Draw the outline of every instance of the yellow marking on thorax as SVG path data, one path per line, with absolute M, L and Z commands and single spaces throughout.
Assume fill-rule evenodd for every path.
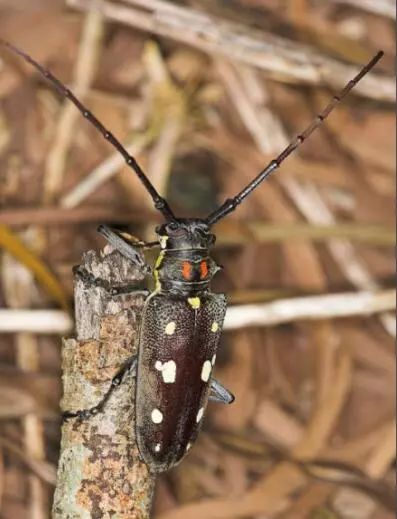
M 159 277 L 159 272 L 158 272 L 163 260 L 165 255 L 165 251 L 161 251 L 158 256 L 155 263 L 153 275 L 155 282 L 155 290 L 158 291 L 161 289 L 161 283 Z
M 189 304 L 193 309 L 197 309 L 200 308 L 201 302 L 199 297 L 191 297 L 187 299 L 187 300 Z
M 166 248 L 166 244 L 169 237 L 166 235 L 162 235 L 164 236 L 160 236 L 159 240 L 161 248 L 164 249 Z

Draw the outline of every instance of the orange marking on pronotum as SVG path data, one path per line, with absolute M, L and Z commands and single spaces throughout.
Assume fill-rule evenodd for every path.
M 200 264 L 200 277 L 201 279 L 205 279 L 207 277 L 208 273 L 208 266 L 207 261 L 203 260 Z
M 189 280 L 191 279 L 192 267 L 191 263 L 188 261 L 184 261 L 182 265 L 182 274 L 184 279 Z

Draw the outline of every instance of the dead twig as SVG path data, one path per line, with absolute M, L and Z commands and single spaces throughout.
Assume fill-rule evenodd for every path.
M 335 238 L 345 238 L 355 242 L 369 244 L 380 247 L 392 247 L 395 243 L 394 229 L 379 225 L 370 225 L 338 223 L 334 225 L 315 225 L 304 223 L 272 225 L 261 221 L 230 222 L 226 221 L 218 224 L 216 246 L 226 247 L 235 246 L 242 246 L 248 243 L 282 242 L 288 240 L 312 240 L 316 242 L 323 242 Z M 123 210 L 101 206 L 85 206 L 77 208 L 34 208 L 6 209 L 0 212 L 0 223 L 12 227 L 18 227 L 31 224 L 38 224 L 43 227 L 59 225 L 112 222 L 113 224 L 142 223 L 149 225 L 155 225 L 159 220 L 158 215 L 152 212 Z
M 84 207 L 70 208 L 35 207 L 29 208 L 25 207 L 20 209 L 5 209 L 0 212 L 0 225 L 6 225 L 10 227 L 18 227 L 33 224 L 37 224 L 44 227 L 55 225 L 62 225 L 111 222 L 115 224 L 120 223 L 120 224 L 132 222 L 142 223 L 153 222 L 157 222 L 155 214 L 142 211 L 134 211 L 119 209 L 117 211 L 113 208 L 105 206 L 94 206 L 86 205 Z
M 132 156 L 137 156 L 157 138 L 153 149 L 150 154 L 147 172 L 148 176 L 161 192 L 165 189 L 174 153 L 185 123 L 187 115 L 187 104 L 184 93 L 175 85 L 169 75 L 159 49 L 154 42 L 149 42 L 145 48 L 144 61 L 151 85 L 150 104 L 150 118 L 148 128 L 132 138 L 130 143 L 125 147 Z M 60 205 L 65 208 L 73 208 L 80 204 L 102 184 L 117 174 L 125 164 L 123 157 L 118 153 L 114 153 L 101 163 L 73 188 L 61 198 Z
M 52 465 L 44 460 L 38 459 L 30 455 L 27 455 L 26 451 L 19 447 L 12 441 L 4 437 L 0 437 L 0 446 L 13 455 L 24 465 L 44 482 L 54 487 L 56 483 L 56 468 Z
M 88 516 L 109 517 L 113 515 L 138 519 L 149 519 L 155 478 L 140 459 L 135 439 L 135 372 L 129 370 L 125 374 L 121 383 L 106 400 L 106 404 L 100 412 L 86 420 L 73 418 L 63 423 L 61 448 L 53 507 L 53 517 L 59 519 Z M 145 297 L 137 289 L 115 295 L 109 288 L 120 287 L 143 281 L 144 274 L 118 253 L 107 247 L 101 258 L 92 251 L 85 253 L 82 264 L 75 272 L 76 338 L 64 340 L 63 353 L 63 376 L 64 394 L 61 404 L 62 411 L 74 412 L 96 406 L 108 391 L 113 378 L 128 359 L 137 352 L 139 323 Z
M 105 182 L 113 177 L 125 164 L 125 159 L 118 153 L 114 153 L 97 166 L 74 187 L 60 199 L 60 204 L 61 208 L 69 209 L 77 206 L 81 203 Z M 149 143 L 154 137 L 148 133 L 135 136 L 126 147 L 127 152 L 136 157 Z
M 393 289 L 370 292 L 352 292 L 295 298 L 282 299 L 271 303 L 239 305 L 233 306 L 228 308 L 224 325 L 226 330 L 252 326 L 270 326 L 300 320 L 320 320 L 326 318 L 336 318 L 376 314 L 385 311 L 394 310 L 396 306 L 395 293 Z M 69 316 L 65 312 L 54 310 L 16 310 L 0 309 L 0 333 L 29 332 L 47 334 L 68 334 L 72 328 L 72 322 Z
M 370 12 L 394 19 L 396 18 L 396 5 L 394 0 L 330 0 L 334 3 L 348 5 L 357 8 Z
M 363 290 L 375 290 L 379 288 L 379 283 L 375 280 L 362 259 L 357 255 L 353 244 L 345 238 L 333 238 L 327 245 L 330 252 L 346 277 L 356 288 Z M 335 224 L 335 218 L 316 188 L 312 185 L 306 184 L 300 184 L 293 179 L 289 178 L 280 180 L 284 187 L 304 215 L 311 223 L 318 224 Z M 379 317 L 384 327 L 390 335 L 395 336 L 396 332 L 396 318 L 388 314 L 382 314 Z
M 128 2 L 138 8 L 105 1 L 98 2 L 98 8 L 107 19 L 160 35 L 194 47 L 211 55 L 223 56 L 232 61 L 241 62 L 260 68 L 279 81 L 324 85 L 339 88 L 358 72 L 356 67 L 347 65 L 319 53 L 305 45 L 242 25 L 232 23 L 193 9 L 174 5 L 168 2 L 156 0 L 128 0 Z M 395 97 L 394 79 L 372 73 L 357 86 L 355 93 L 374 99 L 393 101 Z M 86 11 L 92 3 L 87 0 L 66 0 L 69 6 Z
M 347 293 L 286 299 L 264 304 L 233 306 L 227 310 L 224 326 L 225 329 L 235 329 L 248 326 L 269 326 L 299 320 L 314 320 L 352 316 L 367 315 L 394 309 L 396 305 L 395 296 L 395 291 L 391 289 L 382 291 Z
M 219 235 L 217 241 L 217 245 L 229 246 L 232 245 L 242 245 L 252 243 L 284 242 L 294 240 L 309 240 L 325 242 L 334 240 L 335 238 L 344 239 L 370 244 L 377 246 L 384 246 L 393 247 L 395 243 L 395 234 L 393 229 L 374 225 L 351 224 L 337 223 L 333 222 L 328 225 L 316 225 L 304 223 L 278 224 L 270 224 L 258 221 L 241 223 L 231 223 L 226 221 L 218 225 Z M 368 290 L 372 287 L 364 287 Z
M 65 103 L 61 110 L 52 147 L 49 153 L 46 165 L 46 169 L 44 178 L 43 197 L 45 203 L 50 204 L 58 193 L 62 182 L 66 161 L 67 155 L 75 134 L 73 130 L 79 114 L 72 104 Z M 75 70 L 75 78 L 73 82 L 73 91 L 82 101 L 87 93 L 95 75 L 98 57 L 101 51 L 101 42 L 103 26 L 101 13 L 96 9 L 92 9 L 93 2 L 90 1 L 88 7 L 88 13 L 86 17 L 77 60 Z
M 268 146 L 263 143 L 274 142 L 274 153 L 280 152 L 273 140 L 269 140 L 269 136 L 277 135 L 279 140 L 283 141 L 283 147 L 290 141 L 279 119 L 272 109 L 267 105 L 265 97 L 258 100 L 254 94 L 253 89 L 256 84 L 259 91 L 260 80 L 256 71 L 249 67 L 236 67 L 225 62 L 219 62 L 217 66 L 229 94 L 243 122 L 252 136 L 259 149 L 264 153 L 269 152 Z M 287 178 L 277 177 L 285 190 L 308 221 L 315 225 L 336 225 L 335 218 L 318 191 L 311 183 L 300 183 L 291 177 Z M 354 247 L 347 239 L 341 237 L 330 240 L 326 246 L 348 280 L 356 287 L 361 290 L 376 290 L 379 286 L 364 263 L 356 254 Z M 395 335 L 395 318 L 385 314 L 380 316 L 383 325 L 390 335 Z M 245 79 L 249 76 L 249 82 Z
M 15 333 L 24 332 L 40 334 L 53 334 L 62 335 L 70 333 L 73 329 L 73 322 L 70 316 L 66 312 L 59 310 L 41 310 L 11 309 L 0 309 L 0 333 Z
M 393 490 L 387 487 L 378 480 L 388 471 L 395 458 L 396 452 L 396 427 L 394 419 L 380 437 L 363 468 L 363 472 L 368 475 L 371 479 L 358 481 L 359 485 L 354 485 L 358 488 L 354 491 L 344 486 L 338 489 L 334 497 L 334 506 L 343 510 L 346 502 L 353 503 L 355 508 L 361 510 L 361 518 L 366 519 L 372 517 L 377 505 L 369 496 L 376 491 L 376 497 L 382 501 L 382 503 L 393 511 L 395 510 L 395 495 Z
M 19 262 L 7 252 L 2 257 L 2 270 L 4 297 L 8 306 L 15 309 L 31 305 L 33 301 L 33 295 L 35 291 L 33 271 Z M 21 423 L 23 431 L 24 445 L 27 457 L 38 464 L 45 461 L 45 449 L 44 428 L 42 420 L 35 412 L 30 412 L 21 417 Z M 15 339 L 15 355 L 19 369 L 26 373 L 36 373 L 40 370 L 39 351 L 39 345 L 37 337 L 29 333 L 17 333 Z M 28 476 L 29 494 L 29 515 L 37 519 L 44 519 L 47 507 L 46 498 L 46 493 L 42 480 L 33 472 Z M 32 229 L 24 232 L 24 240 L 32 247 L 38 236 L 36 230 Z

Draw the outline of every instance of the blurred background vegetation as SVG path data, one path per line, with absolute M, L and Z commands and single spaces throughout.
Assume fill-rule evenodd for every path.
M 213 256 L 225 267 L 214 283 L 214 290 L 228 292 L 231 304 L 257 304 L 263 311 L 263 322 L 224 332 L 216 375 L 237 395 L 235 404 L 227 408 L 212 405 L 196 447 L 182 464 L 159 479 L 153 516 L 170 518 L 388 519 L 394 517 L 393 491 L 395 448 L 395 384 L 393 295 L 395 182 L 394 178 L 395 132 L 393 67 L 395 39 L 393 0 L 256 0 L 165 2 L 156 0 L 92 1 L 84 0 L 0 0 L 0 36 L 25 49 L 62 79 L 133 153 L 179 215 L 203 216 L 241 188 L 309 122 L 328 100 L 380 47 L 386 57 L 306 144 L 234 214 L 218 226 L 219 240 Z M 0 516 L 5 519 L 49 518 L 60 441 L 61 335 L 73 333 L 68 313 L 73 305 L 72 266 L 78 264 L 84 251 L 104 247 L 95 230 L 98 223 L 111 224 L 143 238 L 151 238 L 157 217 L 136 178 L 92 127 L 33 70 L 4 49 L 0 51 Z M 273 301 L 281 301 L 290 314 L 281 324 L 272 324 Z M 326 296 L 345 293 L 362 302 L 353 314 L 343 295 L 332 306 Z M 296 297 L 318 297 L 301 319 Z

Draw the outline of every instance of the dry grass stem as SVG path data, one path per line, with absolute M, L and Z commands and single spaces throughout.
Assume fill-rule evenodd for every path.
M 236 68 L 231 64 L 220 62 L 218 68 L 229 94 L 242 120 L 255 141 L 259 149 L 264 153 L 269 153 L 269 145 L 265 144 L 273 141 L 268 137 L 276 134 L 283 143 L 282 147 L 286 146 L 290 140 L 273 110 L 266 106 L 261 106 L 259 111 L 255 103 L 245 80 L 246 68 Z M 318 191 L 315 186 L 307 182 L 303 184 L 292 178 L 280 177 L 279 181 L 301 212 L 312 225 L 336 225 L 335 218 Z M 331 254 L 348 280 L 356 287 L 361 290 L 373 290 L 379 288 L 363 261 L 357 257 L 353 245 L 346 239 L 331 239 L 327 245 Z M 394 318 L 386 314 L 379 317 L 385 328 L 391 335 L 395 335 L 396 324 Z M 251 70 L 251 83 L 257 83 L 259 79 L 255 71 Z M 279 153 L 278 144 L 274 143 L 273 153 Z M 249 110 L 240 108 L 248 105 Z M 262 104 L 267 100 L 262 99 Z
M 22 332 L 38 334 L 47 334 L 68 335 L 73 329 L 73 322 L 70 316 L 66 312 L 59 310 L 42 310 L 0 309 L 0 333 L 20 333 Z
M 137 156 L 155 140 L 155 144 L 150 154 L 147 175 L 158 188 L 160 193 L 164 191 L 174 152 L 185 124 L 185 102 L 183 94 L 173 84 L 169 76 L 159 50 L 155 43 L 147 44 L 144 54 L 144 61 L 151 84 L 151 96 L 149 124 L 147 130 L 135 136 L 126 148 L 131 155 Z M 104 183 L 116 175 L 126 163 L 119 153 L 115 153 L 100 164 L 64 196 L 59 200 L 62 208 L 72 208 L 82 203 L 86 198 L 92 194 Z
M 313 320 L 337 318 L 352 316 L 369 315 L 395 309 L 396 303 L 394 289 L 374 292 L 361 292 L 287 299 L 268 303 L 253 305 L 242 305 L 230 307 L 227 312 L 224 325 L 225 330 L 236 329 L 248 326 L 269 326 L 299 320 Z
M 67 156 L 74 137 L 76 121 L 81 117 L 75 107 L 70 102 L 65 102 L 60 113 L 53 143 L 47 159 L 43 190 L 43 201 L 50 205 L 59 192 L 63 179 Z M 103 19 L 101 13 L 96 9 L 92 8 L 94 2 L 90 1 L 83 29 L 79 51 L 77 58 L 72 89 L 77 96 L 83 101 L 95 76 L 98 59 L 101 52 L 101 42 L 103 30 Z
M 153 184 L 157 186 L 160 193 L 165 193 L 174 154 L 186 123 L 187 114 L 187 104 L 184 92 L 174 84 L 167 69 L 167 65 L 157 44 L 153 43 L 146 45 L 144 61 L 150 81 L 152 118 L 154 121 L 158 120 L 158 137 L 149 155 L 147 173 Z
M 142 1 L 129 0 L 129 3 L 140 7 L 144 4 L 145 9 L 136 9 L 119 4 L 102 1 L 98 4 L 98 8 L 107 19 L 166 37 L 191 46 L 212 55 L 224 56 L 233 61 L 246 63 L 264 70 L 277 79 L 288 82 L 327 85 L 335 88 L 344 86 L 347 79 L 357 74 L 357 68 L 345 65 L 298 43 L 268 33 L 256 31 L 251 28 L 217 19 L 193 9 L 181 7 L 177 8 L 172 4 L 155 0 Z M 392 101 L 396 98 L 393 78 L 373 74 L 357 86 L 355 92 L 370 98 Z M 91 3 L 87 0 L 67 0 L 68 5 L 78 9 L 87 10 Z
M 332 519 L 390 519 L 395 508 L 392 481 L 395 456 L 395 289 L 393 281 L 395 235 L 394 82 L 395 0 L 272 1 L 72 0 L 35 0 L 19 10 L 9 0 L 0 10 L 0 34 L 54 72 L 126 147 L 179 217 L 204 217 L 239 191 L 298 134 L 369 57 L 381 48 L 386 54 L 317 132 L 233 213 L 213 227 L 217 239 L 210 256 L 224 268 L 213 281 L 212 291 L 225 293 L 229 304 L 214 376 L 237 397 L 231 407 L 210 403 L 205 413 L 203 430 L 185 460 L 169 473 L 158 475 L 151 515 L 157 519 Z M 42 519 L 55 518 L 110 517 L 149 519 L 154 479 L 140 459 L 135 443 L 135 373 L 130 370 L 100 412 L 86 420 L 61 421 L 61 411 L 85 409 L 97 404 L 123 362 L 140 348 L 139 322 L 146 295 L 155 281 L 107 245 L 96 232 L 97 224 L 107 224 L 139 239 L 154 240 L 154 229 L 162 220 L 134 172 L 72 105 L 39 74 L 0 46 L 0 402 L 0 517 Z M 147 262 L 153 269 L 160 247 L 143 250 Z M 67 313 L 75 293 L 75 319 Z M 61 356 L 60 335 L 75 336 L 64 340 Z
M 31 224 L 38 224 L 43 227 L 50 227 L 56 225 L 77 225 L 90 222 L 97 223 L 101 223 L 105 221 L 112 221 L 116 223 L 145 222 L 157 222 L 154 214 L 141 211 L 132 211 L 125 209 L 117 209 L 104 205 L 86 205 L 76 208 L 43 207 L 7 209 L 0 212 L 0 224 L 6 225 L 10 227 L 18 227 Z M 78 197 L 70 202 L 74 203 Z M 383 235 L 383 231 L 379 234 Z
M 356 463 L 356 465 L 360 467 L 363 472 L 366 472 L 366 464 L 370 465 L 369 453 L 375 453 L 376 450 L 381 447 L 385 438 L 389 436 L 390 430 L 395 428 L 395 419 L 391 419 L 386 422 L 388 423 L 383 423 L 374 429 L 343 442 L 341 445 L 329 446 L 322 452 L 321 456 L 325 460 L 348 463 Z
M 366 462 L 364 470 L 371 478 L 381 478 L 390 467 L 396 455 L 396 423 L 391 423 L 387 428 L 384 433 L 379 439 L 379 443 L 376 444 L 367 462 Z
M 377 246 L 393 247 L 395 243 L 395 234 L 393 228 L 388 229 L 381 226 L 357 224 L 348 224 L 335 222 L 328 224 L 296 223 L 278 225 L 261 222 L 229 222 L 225 221 L 218 224 L 219 234 L 217 244 L 222 246 L 241 245 L 251 243 L 280 243 L 292 240 L 309 240 L 325 242 L 334 241 L 335 238 L 340 239 L 344 238 L 354 242 L 371 244 Z M 358 286 L 358 288 L 367 289 L 371 289 L 373 286 Z
M 226 330 L 236 329 L 251 326 L 272 326 L 278 324 L 300 320 L 316 320 L 328 318 L 337 318 L 353 316 L 364 316 L 386 311 L 394 310 L 396 305 L 394 289 L 374 292 L 360 292 L 286 299 L 264 304 L 240 305 L 233 306 L 228 308 L 224 326 Z M 0 333 L 11 333 L 22 332 L 52 334 L 68 334 L 72 329 L 73 323 L 67 313 L 56 310 L 18 310 L 0 309 Z
M 56 482 L 56 467 L 52 465 L 45 461 L 27 455 L 25 451 L 17 446 L 11 441 L 5 438 L 0 437 L 0 445 L 4 450 L 8 451 L 13 455 L 19 459 L 21 463 L 25 465 L 30 470 L 43 481 L 47 483 L 52 486 L 55 486 Z
M 367 267 L 361 259 L 357 255 L 353 245 L 346 239 L 335 238 L 329 241 L 327 246 L 331 254 L 341 269 L 347 279 L 356 287 L 361 290 L 375 290 L 380 288 Z M 319 225 L 331 225 L 335 224 L 335 218 L 316 188 L 312 185 L 306 184 L 300 184 L 290 177 L 281 181 L 289 194 L 304 215 L 311 223 Z M 396 336 L 396 319 L 392 316 L 388 314 L 382 314 L 379 317 L 386 331 L 392 336 Z
M 316 242 L 323 242 L 335 238 L 345 238 L 354 242 L 367 244 L 379 247 L 393 247 L 395 243 L 395 236 L 393 228 L 379 225 L 350 224 L 338 223 L 334 225 L 315 225 L 304 223 L 299 223 L 280 225 L 259 221 L 230 222 L 224 221 L 217 226 L 217 239 L 216 246 L 220 247 L 243 246 L 250 243 L 281 243 L 288 240 L 312 240 Z M 0 223 L 14 228 L 30 224 L 38 224 L 44 227 L 49 227 L 59 224 L 67 225 L 89 223 L 100 223 L 104 221 L 110 221 L 121 224 L 133 222 L 144 223 L 148 225 L 155 225 L 159 220 L 158 216 L 151 212 L 117 209 L 101 205 L 86 205 L 78 208 L 74 207 L 91 192 L 91 188 L 83 181 L 60 201 L 65 203 L 65 208 L 29 208 L 7 209 L 0 211 Z
M 378 14 L 394 19 L 396 18 L 396 5 L 394 0 L 330 0 L 334 3 L 348 5 L 354 7 L 373 13 Z
M 17 313 L 19 308 L 33 304 L 35 289 L 33 275 L 27 268 L 19 264 L 10 256 L 4 254 L 2 260 L 2 274 L 5 300 L 9 308 L 14 308 Z M 38 463 L 46 458 L 43 422 L 35 413 L 28 413 L 22 419 L 23 440 L 27 456 Z M 23 332 L 17 334 L 15 338 L 15 345 L 17 364 L 21 371 L 27 373 L 37 373 L 40 369 L 38 338 L 30 333 Z M 35 519 L 45 519 L 48 506 L 42 480 L 33 472 L 28 476 L 29 498 L 28 506 L 30 518 Z M 37 237 L 37 233 L 34 231 L 25 233 L 25 241 L 31 244 Z
M 74 208 L 80 204 L 100 187 L 104 183 L 116 175 L 125 164 L 125 161 L 119 153 L 114 153 L 96 167 L 75 186 L 60 199 L 60 207 L 67 209 Z M 126 150 L 134 156 L 139 155 L 145 147 L 149 144 L 153 137 L 146 133 L 134 137 L 131 142 L 126 145 Z

